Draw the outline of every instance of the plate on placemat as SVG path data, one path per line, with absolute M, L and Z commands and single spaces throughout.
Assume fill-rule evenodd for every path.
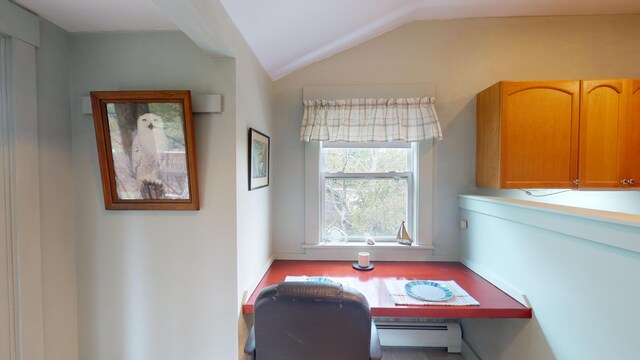
M 425 280 L 417 280 L 408 282 L 405 287 L 407 294 L 415 298 L 426 301 L 445 301 L 451 299 L 453 295 L 452 291 L 448 288 L 436 282 Z

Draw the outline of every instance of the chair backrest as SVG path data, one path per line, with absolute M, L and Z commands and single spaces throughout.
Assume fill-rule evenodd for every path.
M 256 360 L 350 360 L 369 359 L 370 351 L 371 319 L 369 307 L 365 297 L 355 289 L 331 282 L 285 282 L 265 288 L 257 298 L 254 309 L 255 327 Z

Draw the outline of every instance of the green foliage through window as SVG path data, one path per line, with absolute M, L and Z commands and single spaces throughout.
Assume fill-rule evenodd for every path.
M 324 189 L 323 228 L 323 239 L 328 242 L 347 241 L 353 240 L 360 241 L 369 236 L 379 240 L 393 240 L 403 219 L 410 225 L 411 191 L 412 163 L 411 148 L 331 148 L 322 148 Z

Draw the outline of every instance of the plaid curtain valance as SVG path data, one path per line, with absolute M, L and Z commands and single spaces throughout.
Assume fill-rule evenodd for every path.
M 304 112 L 300 134 L 301 140 L 307 142 L 311 141 L 380 142 L 400 141 L 411 142 L 431 139 L 442 140 L 442 133 L 434 105 L 435 97 L 417 97 L 413 98 L 321 100 L 304 100 Z

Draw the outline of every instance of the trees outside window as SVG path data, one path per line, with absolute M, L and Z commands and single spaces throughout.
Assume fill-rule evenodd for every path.
M 402 221 L 411 229 L 413 216 L 413 187 L 414 159 L 412 146 L 408 143 L 358 143 L 357 147 L 344 143 L 323 143 L 321 152 L 322 202 L 322 237 L 325 242 L 356 241 L 364 241 L 368 236 L 378 241 L 393 241 Z

